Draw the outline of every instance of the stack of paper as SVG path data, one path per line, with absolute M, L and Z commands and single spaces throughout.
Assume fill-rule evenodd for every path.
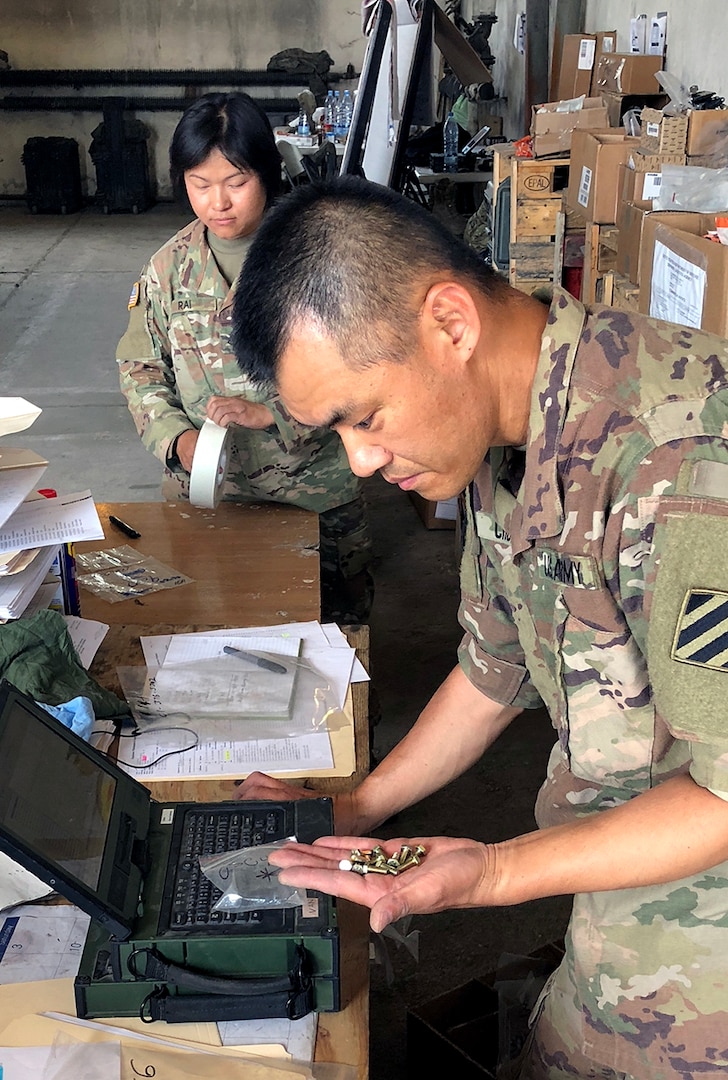
M 3 443 L 0 447 L 0 620 L 16 618 L 23 614 L 33 601 L 47 607 L 62 596 L 59 553 L 63 544 L 82 539 L 103 539 L 103 533 L 90 492 L 59 498 L 44 499 L 37 490 L 48 463 L 30 450 L 7 447 Z M 21 398 L 0 398 L 0 436 L 24 430 L 32 424 L 42 410 Z

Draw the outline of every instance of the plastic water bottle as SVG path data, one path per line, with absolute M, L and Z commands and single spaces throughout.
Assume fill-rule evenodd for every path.
M 346 89 L 341 103 L 340 118 L 340 140 L 345 141 L 348 135 L 350 129 L 353 111 L 353 103 L 349 89 Z
M 335 99 L 333 90 L 329 88 L 325 104 L 324 121 L 324 136 L 327 141 L 335 141 Z
M 308 115 L 303 104 L 301 104 L 298 117 L 297 126 L 297 134 L 300 136 L 310 136 L 310 124 Z
M 334 122 L 334 137 L 336 141 L 340 138 L 341 126 L 341 103 L 340 93 L 337 89 L 334 94 L 334 104 L 333 108 Z
M 443 134 L 444 172 L 457 172 L 458 164 L 459 134 L 459 128 L 452 111 L 450 111 L 444 123 Z

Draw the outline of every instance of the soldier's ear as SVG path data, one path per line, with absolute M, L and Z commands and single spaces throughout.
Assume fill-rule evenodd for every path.
M 452 359 L 467 362 L 474 350 L 481 332 L 481 322 L 478 309 L 469 290 L 459 282 L 443 281 L 431 286 L 427 293 L 420 312 L 422 332 L 434 341 L 438 339 L 441 347 L 450 354 Z

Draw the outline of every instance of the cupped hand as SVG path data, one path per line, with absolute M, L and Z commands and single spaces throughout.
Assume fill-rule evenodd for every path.
M 246 428 L 260 430 L 270 426 L 275 422 L 271 411 L 265 404 L 252 402 L 241 396 L 214 396 L 209 399 L 206 408 L 207 417 L 221 427 L 236 425 Z
M 322 837 L 312 845 L 290 844 L 270 856 L 271 863 L 282 868 L 279 877 L 282 883 L 325 892 L 371 908 L 370 926 L 376 932 L 406 915 L 434 913 L 448 909 L 486 905 L 491 894 L 492 848 L 470 839 L 438 837 L 381 841 L 371 838 L 347 837 Z M 420 864 L 397 875 L 371 874 L 362 875 L 338 868 L 341 860 L 348 859 L 353 848 L 368 849 L 378 844 L 389 855 L 398 852 L 402 844 L 413 847 L 422 843 L 427 853 Z

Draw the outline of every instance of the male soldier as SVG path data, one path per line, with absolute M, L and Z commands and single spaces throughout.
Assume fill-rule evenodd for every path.
M 338 431 L 355 474 L 373 474 L 434 500 L 468 489 L 460 619 L 465 632 L 455 667 L 404 739 L 350 797 L 337 803 L 337 831 L 349 834 L 276 854 L 286 883 L 322 889 L 369 906 L 375 931 L 405 914 L 484 905 L 509 905 L 554 894 L 575 893 L 565 958 L 540 999 L 520 1075 L 528 1080 L 583 1077 L 647 1079 L 725 1076 L 728 1069 L 728 776 L 728 547 L 728 343 L 704 333 L 607 308 L 588 310 L 562 290 L 536 298 L 514 291 L 421 209 L 394 193 L 348 177 L 318 190 L 300 189 L 265 221 L 251 249 L 241 281 L 246 304 L 235 304 L 233 340 L 243 369 L 255 380 L 272 380 L 293 417 Z M 539 830 L 499 844 L 427 837 L 425 861 L 404 875 L 359 875 L 338 868 L 354 847 L 372 847 L 374 826 L 465 772 L 522 709 L 537 705 L 545 701 L 558 735 L 535 811 Z M 257 774 L 242 787 L 244 797 L 302 793 Z

